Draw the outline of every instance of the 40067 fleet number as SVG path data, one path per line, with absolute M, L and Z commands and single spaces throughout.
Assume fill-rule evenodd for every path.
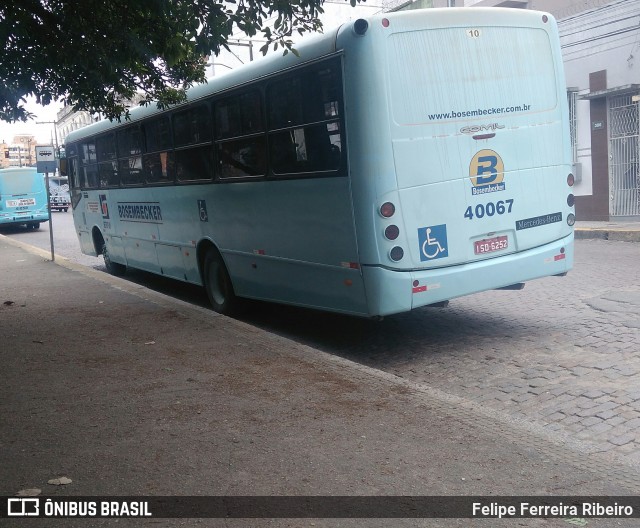
M 512 198 L 504 201 L 492 202 L 484 204 L 479 204 L 474 207 L 468 206 L 465 212 L 464 217 L 471 220 L 475 218 L 491 217 L 495 215 L 501 215 L 511 213 L 514 201 Z

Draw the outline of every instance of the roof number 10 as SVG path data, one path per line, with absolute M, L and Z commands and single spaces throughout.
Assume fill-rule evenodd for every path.
M 479 29 L 467 29 L 466 32 L 467 36 L 471 38 L 479 38 L 481 35 L 481 33 Z

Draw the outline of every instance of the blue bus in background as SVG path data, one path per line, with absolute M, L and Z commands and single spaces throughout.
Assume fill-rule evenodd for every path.
M 566 273 L 573 265 L 574 194 L 566 88 L 557 27 L 552 15 L 532 10 L 500 8 L 443 8 L 381 13 L 302 40 L 288 56 L 273 54 L 189 90 L 187 103 L 163 110 L 151 106 L 133 109 L 128 120 L 97 123 L 69 134 L 65 142 L 75 227 L 84 254 L 103 255 L 108 271 L 117 275 L 132 267 L 204 286 L 215 311 L 230 315 L 238 306 L 237 298 L 259 299 L 368 317 L 398 313 L 491 289 L 519 289 L 526 280 Z
M 0 169 L 0 226 L 21 224 L 33 229 L 38 229 L 41 222 L 46 222 L 49 218 L 47 199 L 47 193 L 44 175 L 37 172 L 35 167 L 17 167 L 13 168 Z

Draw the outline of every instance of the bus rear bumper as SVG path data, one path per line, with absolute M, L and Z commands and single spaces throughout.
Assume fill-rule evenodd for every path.
M 40 223 L 47 222 L 49 219 L 48 213 L 46 214 L 36 214 L 20 215 L 4 214 L 0 214 L 0 225 L 18 225 L 25 224 Z
M 382 316 L 403 312 L 470 294 L 504 287 L 538 278 L 564 274 L 573 267 L 574 239 L 572 234 L 567 237 L 545 245 L 518 253 L 457 266 L 428 270 L 396 271 L 374 266 L 362 266 L 370 316 Z

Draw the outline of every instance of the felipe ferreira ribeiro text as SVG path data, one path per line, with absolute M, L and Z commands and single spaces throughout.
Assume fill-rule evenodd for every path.
M 511 517 L 574 517 L 578 516 L 589 517 L 633 517 L 633 506 L 623 505 L 617 503 L 604 505 L 597 502 L 586 502 L 579 504 L 565 504 L 561 502 L 551 505 L 542 505 L 523 502 L 518 505 L 505 505 L 494 502 L 487 504 L 473 502 L 473 517 L 490 517 L 494 518 Z

